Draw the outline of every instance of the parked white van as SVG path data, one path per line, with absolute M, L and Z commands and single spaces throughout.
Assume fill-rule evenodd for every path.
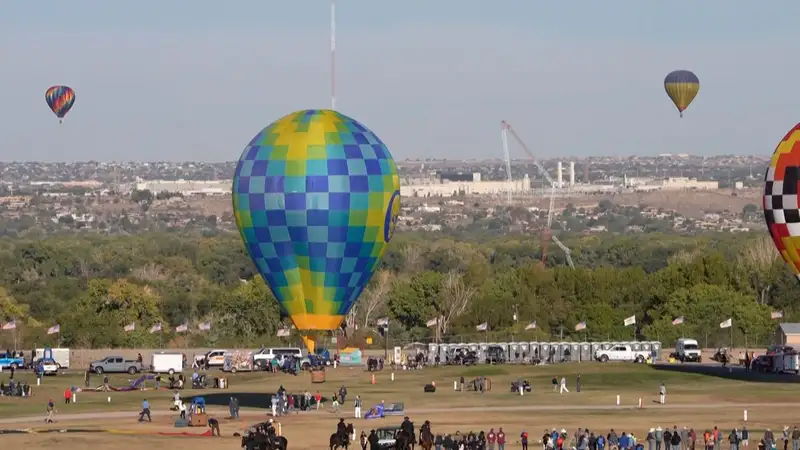
M 677 340 L 675 348 L 675 354 L 678 360 L 682 362 L 702 362 L 702 352 L 697 340 L 685 338 L 681 338 Z
M 253 360 L 256 361 L 262 360 L 271 361 L 276 358 L 281 361 L 288 356 L 292 356 L 299 359 L 303 359 L 303 353 L 300 348 L 280 347 L 273 348 L 262 348 L 253 354 Z
M 184 371 L 183 356 L 181 353 L 170 353 L 162 352 L 160 353 L 153 353 L 151 357 L 151 372 L 156 373 L 165 373 L 171 375 L 175 373 L 180 373 Z

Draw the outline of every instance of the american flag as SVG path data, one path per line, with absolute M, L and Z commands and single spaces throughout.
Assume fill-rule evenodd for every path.
M 782 311 L 773 311 L 771 314 L 771 319 L 776 319 L 784 317 Z
M 189 324 L 185 323 L 184 324 L 177 326 L 175 330 L 178 333 L 186 332 L 188 329 L 188 325 Z
M 290 335 L 290 330 L 287 328 L 283 328 L 285 329 L 279 329 L 277 332 L 277 337 L 289 337 Z
M 578 323 L 575 327 L 575 331 L 580 331 L 586 329 L 586 322 L 585 321 Z
M 483 323 L 478 325 L 477 324 L 476 329 L 478 331 L 488 331 L 488 323 L 486 322 Z
M 162 331 L 162 325 L 161 323 L 157 323 L 150 328 L 149 332 L 152 333 L 158 332 Z
M 211 322 L 209 321 L 205 321 L 207 322 L 200 323 L 198 326 L 199 330 L 203 331 L 207 331 L 211 329 Z
M 682 316 L 677 318 L 676 318 L 672 321 L 672 325 L 679 325 L 684 323 L 684 317 Z
M 60 325 L 58 324 L 48 328 L 47 333 L 48 335 L 61 333 L 60 332 Z
M 16 329 L 16 325 L 15 320 L 12 320 L 6 323 L 2 326 L 2 330 L 12 330 Z
M 533 321 L 525 327 L 525 330 L 532 330 L 536 329 L 537 326 L 536 321 Z
M 126 332 L 130 332 L 135 330 L 135 324 L 136 323 L 132 322 L 131 323 L 125 326 L 124 326 L 123 330 Z
M 389 319 L 388 317 L 384 317 L 376 320 L 376 326 L 387 326 L 389 321 Z

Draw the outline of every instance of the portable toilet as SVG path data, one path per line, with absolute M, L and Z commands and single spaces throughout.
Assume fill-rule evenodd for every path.
M 590 358 L 592 361 L 596 359 L 596 355 L 598 351 L 602 349 L 602 345 L 598 342 L 593 342 L 595 343 L 591 343 L 591 349 Z
M 606 341 L 600 344 L 602 350 L 607 350 L 611 349 L 614 345 L 614 343 Z
M 548 360 L 551 348 L 551 347 L 550 343 L 545 342 L 541 342 L 538 347 L 539 349 L 539 357 L 544 363 Z
M 642 342 L 641 345 L 641 350 L 650 353 L 648 354 L 652 354 L 652 346 L 651 342 Z
M 517 362 L 523 362 L 529 359 L 531 355 L 529 343 L 525 342 L 521 342 L 523 343 L 519 343 L 520 357 L 519 361 Z
M 427 354 L 428 359 L 431 363 L 435 361 L 435 359 L 439 352 L 439 348 L 438 344 L 434 343 L 429 343 L 428 346 L 428 356 Z
M 528 352 L 527 352 L 529 359 L 531 359 L 535 357 L 538 358 L 540 352 L 539 347 L 539 343 L 537 342 L 529 342 L 528 345 Z
M 581 347 L 580 343 L 575 342 L 577 343 L 571 343 L 570 346 L 570 357 L 568 361 L 573 362 L 580 362 L 581 358 Z
M 567 342 L 563 342 L 559 344 L 560 349 L 558 361 L 561 362 L 565 362 L 565 360 L 570 360 L 571 358 L 571 344 Z M 569 358 L 566 356 L 569 354 Z
M 439 344 L 439 352 L 441 363 L 448 363 L 450 354 L 449 353 L 450 348 L 449 344 Z
M 661 352 L 662 346 L 661 342 L 656 341 L 652 341 L 650 342 L 651 346 L 651 353 L 653 356 L 653 360 L 656 361 L 660 361 L 661 359 Z
M 592 359 L 591 344 L 587 342 L 584 342 L 580 343 L 580 361 L 585 362 L 589 361 Z
M 482 344 L 477 344 L 478 348 L 478 353 L 477 351 L 478 358 L 480 362 L 486 362 L 486 355 L 488 347 L 488 343 L 480 343 Z
M 521 356 L 521 351 L 519 343 L 511 343 L 508 345 L 509 349 L 509 356 L 508 360 L 512 362 L 517 362 L 520 360 Z
M 642 343 L 638 341 L 634 341 L 629 343 L 629 345 L 631 345 L 632 350 L 636 351 L 640 351 L 643 350 Z

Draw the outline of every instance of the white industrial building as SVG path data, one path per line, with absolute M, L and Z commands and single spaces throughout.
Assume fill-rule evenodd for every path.
M 416 184 L 406 184 L 401 186 L 400 192 L 402 197 L 447 197 L 459 195 L 493 195 L 504 194 L 510 191 L 514 194 L 526 194 L 531 192 L 531 185 L 530 178 L 526 174 L 522 180 L 504 181 L 481 181 L 481 173 L 473 173 L 472 177 L 472 181 L 453 181 L 445 180 L 441 181 Z
M 226 195 L 231 193 L 233 180 L 215 180 L 205 181 L 185 180 L 181 179 L 177 180 L 143 180 L 138 178 L 134 189 L 142 191 L 147 189 L 155 194 L 162 192 L 177 193 L 185 196 L 192 195 Z

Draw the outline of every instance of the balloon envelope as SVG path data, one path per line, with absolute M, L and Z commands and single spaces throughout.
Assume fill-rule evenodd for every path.
M 693 72 L 686 70 L 677 70 L 670 73 L 665 77 L 664 84 L 666 93 L 673 102 L 679 111 L 682 117 L 683 111 L 687 109 L 690 104 L 698 94 L 699 90 L 699 79 Z
M 74 104 L 75 100 L 75 94 L 73 89 L 67 86 L 53 86 L 48 88 L 45 94 L 46 103 L 55 115 L 60 119 L 64 117 L 70 110 Z
M 233 182 L 233 203 L 236 222 L 249 254 L 286 314 L 305 338 L 309 349 L 313 351 L 313 340 L 303 331 L 336 329 L 357 300 L 379 264 L 393 233 L 400 208 L 399 179 L 395 163 L 388 149 L 378 137 L 356 120 L 331 110 L 305 110 L 292 113 L 269 125 L 256 135 L 243 151 L 237 166 Z
M 798 251 L 800 247 L 800 209 L 798 205 L 798 185 L 800 181 L 800 124 L 796 124 L 784 137 L 775 150 L 766 172 L 763 205 L 765 220 L 770 233 L 775 244 L 780 253 L 794 274 L 800 279 L 800 255 Z

